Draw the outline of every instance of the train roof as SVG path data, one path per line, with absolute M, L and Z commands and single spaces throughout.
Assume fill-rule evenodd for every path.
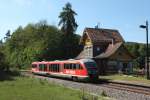
M 82 63 L 89 62 L 94 62 L 94 60 L 90 59 L 68 59 L 70 60 L 66 60 L 60 61 L 62 60 L 49 61 L 42 61 L 32 62 L 32 64 L 38 64 L 45 63 L 43 64 L 48 63 L 55 63 L 68 62 L 72 63 L 79 62 L 84 62 Z
M 32 64 L 43 63 L 48 63 L 48 61 L 34 61 L 36 62 L 32 62 Z

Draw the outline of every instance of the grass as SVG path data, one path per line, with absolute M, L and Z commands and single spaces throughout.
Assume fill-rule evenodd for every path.
M 67 88 L 63 86 L 59 86 L 48 82 L 47 80 L 37 79 L 29 77 L 19 76 L 15 76 L 10 79 L 12 80 L 4 80 L 0 81 L 0 100 L 108 100 L 108 98 L 106 97 L 100 96 L 96 96 L 86 93 L 82 91 L 74 90 Z
M 104 79 L 116 81 L 124 81 L 131 82 L 136 84 L 137 83 L 146 84 L 150 84 L 150 80 L 147 80 L 146 77 L 136 76 L 128 75 L 118 74 L 114 74 L 116 75 L 112 75 L 100 76 L 100 79 Z
M 11 81 L 6 81 L 0 82 L 0 100 L 78 100 L 80 99 L 79 96 L 78 92 L 76 91 L 71 90 L 64 87 L 53 85 L 55 84 L 50 84 L 47 82 L 42 80 L 29 78 L 25 77 L 16 77 L 15 80 Z

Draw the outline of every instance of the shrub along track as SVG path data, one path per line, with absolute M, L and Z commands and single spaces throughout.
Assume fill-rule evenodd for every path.
M 128 84 L 115 82 L 111 82 L 107 81 L 99 80 L 100 82 L 95 83 L 91 83 L 75 82 L 68 79 L 56 78 L 47 77 L 43 76 L 35 75 L 32 74 L 27 72 L 23 72 L 23 75 L 28 76 L 30 76 L 36 78 L 45 79 L 49 81 L 50 82 L 51 82 L 71 88 L 76 89 L 84 90 L 85 91 L 99 95 L 103 92 L 105 92 L 107 96 L 115 98 L 119 100 L 150 100 L 150 87 L 146 86 L 142 86 L 138 85 Z

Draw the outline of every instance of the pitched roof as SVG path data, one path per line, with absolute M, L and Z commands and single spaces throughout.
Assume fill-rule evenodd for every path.
M 95 57 L 93 58 L 108 58 L 109 57 L 116 52 L 119 48 L 120 47 L 124 44 L 122 42 L 118 42 L 120 43 L 117 43 L 112 46 L 112 44 L 109 44 L 108 49 L 107 47 L 106 51 Z
M 120 47 L 124 44 L 122 42 L 118 42 L 120 43 L 117 43 L 112 46 L 112 44 L 109 44 L 109 45 L 106 50 L 106 51 L 94 57 L 91 58 L 108 58 L 109 57 L 116 52 L 119 48 Z M 76 58 L 77 59 L 87 58 L 85 53 L 86 53 L 84 50 L 84 48 Z
M 89 35 L 89 37 L 93 43 L 100 42 L 112 42 L 112 40 L 115 42 L 124 42 L 124 40 L 120 34 L 118 30 L 113 29 L 109 29 L 95 28 L 85 28 L 85 31 L 84 29 L 83 35 L 80 42 L 82 44 L 84 40 L 84 37 L 85 33 L 88 37 Z
M 85 58 L 85 54 L 83 53 L 85 53 L 83 49 L 80 53 L 75 59 L 80 59 Z

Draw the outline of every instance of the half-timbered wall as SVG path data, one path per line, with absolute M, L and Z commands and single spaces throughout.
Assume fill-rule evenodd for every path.
M 93 46 L 85 46 L 84 49 L 85 53 L 85 57 L 88 58 L 92 58 L 93 56 Z

